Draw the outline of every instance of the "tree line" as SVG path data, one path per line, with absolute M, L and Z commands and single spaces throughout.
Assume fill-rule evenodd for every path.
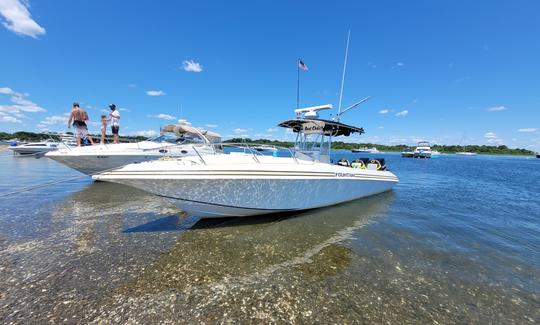
M 521 155 L 534 155 L 533 151 L 521 148 L 509 148 L 504 145 L 495 146 L 477 145 L 469 145 L 465 146 L 455 145 L 433 145 L 432 148 L 442 153 L 453 153 L 467 151 L 482 154 Z M 332 142 L 332 149 L 341 150 L 348 150 L 366 147 L 370 148 L 375 147 L 379 150 L 385 152 L 400 152 L 409 147 L 411 147 L 403 144 L 397 145 L 386 145 L 371 143 L 353 143 L 338 141 Z M 22 131 L 13 133 L 0 132 L 0 140 L 8 140 L 16 138 L 23 141 L 40 141 L 53 138 L 57 139 L 58 135 L 47 133 L 37 133 Z M 271 145 L 290 148 L 294 146 L 294 142 L 263 139 L 258 139 L 254 140 L 249 138 L 233 138 L 224 142 L 230 143 L 252 143 Z M 147 138 L 140 136 L 120 136 L 121 142 L 131 142 L 144 140 Z M 66 133 L 71 135 L 71 132 Z
M 432 149 L 436 150 L 442 153 L 471 152 L 475 152 L 479 154 L 508 155 L 534 155 L 533 151 L 521 148 L 509 148 L 504 145 L 495 146 L 479 145 L 469 145 L 465 146 L 455 145 L 433 145 Z M 353 143 L 338 141 L 332 142 L 332 149 L 339 150 L 349 150 L 366 147 L 369 148 L 376 147 L 379 151 L 386 152 L 401 152 L 407 148 L 414 148 L 414 146 L 408 146 L 403 144 L 397 145 L 386 145 L 371 143 Z M 276 140 L 260 139 L 253 140 L 248 138 L 233 138 L 224 142 L 235 143 L 254 143 L 286 147 L 290 148 L 294 146 L 294 142 L 280 141 Z

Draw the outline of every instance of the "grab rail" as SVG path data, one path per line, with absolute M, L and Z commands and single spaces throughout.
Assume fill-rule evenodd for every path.
M 207 165 L 206 161 L 203 159 L 201 155 L 198 151 L 193 145 L 192 147 L 193 149 L 197 154 L 199 158 L 205 166 L 206 165 Z

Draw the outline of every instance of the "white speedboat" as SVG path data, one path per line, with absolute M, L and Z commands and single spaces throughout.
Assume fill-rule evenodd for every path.
M 262 144 L 261 145 L 257 145 L 253 146 L 253 150 L 254 149 L 260 152 L 267 151 L 275 152 L 278 151 L 278 148 L 272 145 L 268 145 Z
M 90 146 L 78 147 L 69 147 L 53 152 L 46 154 L 47 157 L 85 174 L 92 174 L 120 167 L 128 164 L 135 163 L 167 157 L 181 157 L 200 154 L 213 154 L 217 151 L 216 147 L 208 144 L 221 141 L 220 135 L 216 133 L 195 128 L 185 121 L 180 121 L 180 123 L 168 125 L 162 128 L 162 134 L 155 138 L 135 143 L 103 144 Z
M 431 149 L 429 142 L 425 141 L 422 141 L 418 143 L 418 145 L 414 151 L 413 156 L 415 158 L 435 158 L 439 156 L 441 154 L 437 151 Z
M 398 180 L 394 174 L 384 168 L 384 162 L 380 163 L 373 161 L 359 168 L 348 167 L 330 164 L 331 138 L 365 132 L 362 128 L 346 125 L 336 121 L 319 119 L 316 111 L 332 108 L 331 104 L 296 110 L 299 118 L 281 122 L 279 126 L 292 130 L 297 136 L 295 149 L 282 149 L 279 155 L 271 156 L 262 154 L 242 143 L 244 151 L 227 154 L 203 155 L 176 158 L 172 160 L 160 160 L 128 165 L 122 168 L 92 176 L 95 180 L 114 182 L 132 186 L 168 199 L 188 214 L 204 218 L 248 216 L 287 211 L 305 210 L 333 205 L 353 200 L 391 190 Z
M 54 151 L 61 149 L 66 149 L 70 148 L 64 143 L 55 141 L 51 139 L 46 140 L 38 142 L 34 142 L 19 144 L 12 146 L 8 147 L 13 153 L 23 155 L 36 155 L 45 154 L 49 152 Z
M 401 156 L 406 158 L 410 158 L 414 157 L 414 150 L 412 148 L 408 147 L 401 152 Z
M 456 155 L 467 156 L 475 156 L 478 154 L 475 152 L 471 152 L 465 151 L 467 152 L 456 152 Z
M 351 152 L 356 153 L 368 153 L 372 154 L 379 153 L 381 152 L 375 147 L 370 148 L 364 147 L 362 148 L 352 149 Z

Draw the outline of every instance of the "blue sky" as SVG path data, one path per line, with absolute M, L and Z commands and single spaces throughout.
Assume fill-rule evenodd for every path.
M 42 1 L 0 0 L 0 131 L 36 130 L 66 131 L 65 119 L 73 101 L 79 101 L 88 111 L 93 122 L 98 122 L 102 110 L 111 102 L 122 108 L 121 134 L 153 134 L 160 127 L 182 117 L 199 126 L 217 131 L 225 137 L 238 137 L 288 139 L 290 135 L 275 127 L 281 120 L 292 118 L 296 102 L 296 61 L 300 56 L 310 69 L 301 73 L 301 107 L 331 103 L 337 107 L 347 29 L 352 30 L 344 97 L 344 106 L 369 95 L 373 97 L 359 108 L 345 115 L 343 121 L 366 128 L 366 135 L 342 140 L 413 144 L 423 139 L 442 144 L 503 144 L 540 150 L 540 18 L 540 1 L 237 1 L 233 3 L 222 1 Z M 94 123 L 90 130 L 98 130 Z

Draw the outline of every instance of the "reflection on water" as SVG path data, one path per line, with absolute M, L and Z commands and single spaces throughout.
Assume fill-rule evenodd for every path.
M 400 182 L 392 192 L 328 208 L 290 214 L 218 220 L 189 219 L 166 201 L 138 190 L 117 184 L 95 183 L 85 179 L 0 200 L 0 283 L 5 290 L 0 290 L 0 320 L 4 323 L 154 323 L 158 322 L 213 323 L 219 322 L 334 323 L 502 323 L 531 324 L 540 320 L 540 214 L 540 203 L 535 198 L 540 189 L 538 164 L 536 160 L 478 157 L 469 160 L 447 157 L 436 160 L 408 160 L 387 154 L 387 163 L 400 178 Z M 53 162 L 41 159 L 0 159 L 0 180 L 6 182 L 20 179 L 21 183 L 0 186 L 3 190 L 60 177 L 71 177 L 74 173 Z
M 318 274 L 337 272 L 347 266 L 349 249 L 339 246 L 340 242 L 350 237 L 354 231 L 367 223 L 371 218 L 375 218 L 386 209 L 391 201 L 392 193 L 387 193 L 374 199 L 362 200 L 330 208 L 312 211 L 288 217 L 284 219 L 272 219 L 268 217 L 242 218 L 226 221 L 219 227 L 193 230 L 183 234 L 171 249 L 157 258 L 143 274 L 121 288 L 119 292 L 129 294 L 158 293 L 168 289 L 183 290 L 194 285 L 210 285 L 214 286 L 225 285 L 239 285 L 244 282 L 251 282 L 258 278 L 269 277 L 284 268 L 298 267 L 308 274 L 316 274 L 316 270 L 324 270 Z M 315 264 L 319 261 L 324 262 L 333 261 L 332 265 Z M 304 268 L 303 264 L 311 264 Z

